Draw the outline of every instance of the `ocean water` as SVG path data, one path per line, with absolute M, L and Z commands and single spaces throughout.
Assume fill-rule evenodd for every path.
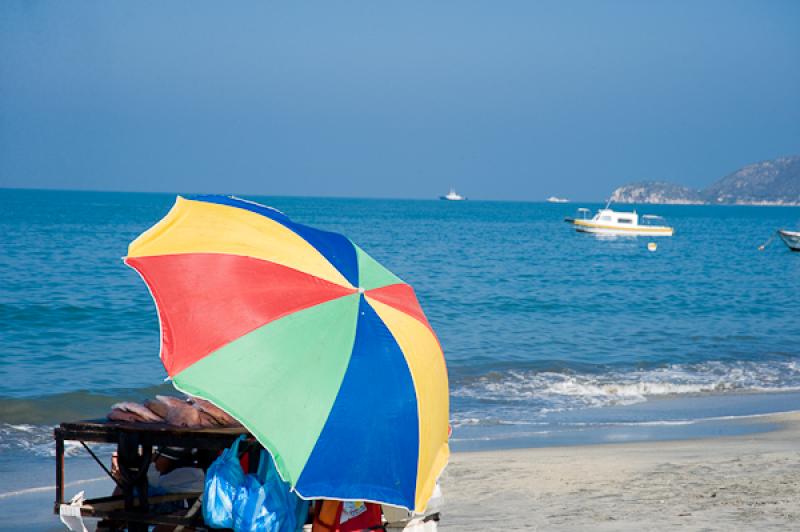
M 615 436 L 638 426 L 638 438 L 668 438 L 670 427 L 707 421 L 706 431 L 713 434 L 716 421 L 800 408 L 800 257 L 775 240 L 764 252 L 757 249 L 778 227 L 798 227 L 800 208 L 681 206 L 638 206 L 640 212 L 664 215 L 676 229 L 675 237 L 656 239 L 658 250 L 647 251 L 648 238 L 602 238 L 576 233 L 562 220 L 581 205 L 470 201 L 465 202 L 249 197 L 284 211 L 296 221 L 344 233 L 413 286 L 443 346 L 448 363 L 454 448 L 509 445 L 509 441 L 531 445 L 589 441 L 594 433 Z M 140 399 L 171 389 L 158 358 L 159 330 L 154 306 L 141 279 L 121 262 L 129 241 L 164 216 L 175 195 L 52 191 L 0 190 L 0 466 L 22 456 L 51 459 L 51 428 L 57 421 L 103 415 L 117 399 Z

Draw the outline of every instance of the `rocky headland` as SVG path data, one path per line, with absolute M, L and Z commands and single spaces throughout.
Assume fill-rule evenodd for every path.
M 611 199 L 619 203 L 701 204 L 779 205 L 800 205 L 800 156 L 790 156 L 748 165 L 720 179 L 705 189 L 697 190 L 671 183 L 659 181 L 644 181 L 623 185 L 613 192 Z

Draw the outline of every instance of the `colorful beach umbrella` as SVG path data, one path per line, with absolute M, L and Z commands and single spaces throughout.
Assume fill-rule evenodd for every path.
M 176 389 L 209 400 L 239 420 L 273 455 L 279 474 L 303 497 L 375 501 L 423 511 L 448 458 L 448 381 L 442 349 L 411 288 L 346 237 L 295 223 L 276 209 L 229 196 L 202 196 L 189 199 L 178 197 L 169 214 L 131 243 L 125 262 L 141 275 L 156 302 L 161 328 L 161 359 Z

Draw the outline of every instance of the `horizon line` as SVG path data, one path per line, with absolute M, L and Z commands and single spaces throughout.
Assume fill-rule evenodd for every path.
M 430 201 L 435 202 L 444 201 L 439 196 L 418 198 L 406 197 L 366 196 L 307 195 L 277 194 L 273 195 L 260 193 L 230 193 L 222 194 L 218 192 L 191 192 L 155 191 L 84 189 L 45 187 L 34 188 L 28 187 L 14 187 L 0 186 L 0 191 L 57 192 L 75 192 L 121 194 L 141 194 L 182 196 L 205 195 L 218 195 L 239 197 L 246 200 L 246 196 L 271 198 L 356 200 L 389 201 Z M 611 202 L 620 205 L 706 207 L 710 206 L 731 207 L 800 207 L 800 203 L 789 203 L 785 204 L 771 203 L 628 203 L 615 201 Z M 569 200 L 565 203 L 548 202 L 546 198 L 541 200 L 523 199 L 472 199 L 468 197 L 466 202 L 507 203 L 546 203 L 556 205 L 595 204 L 603 205 L 610 199 L 590 200 Z
M 83 188 L 49 187 L 14 187 L 0 185 L 0 190 L 63 192 L 76 192 L 149 194 L 192 195 L 215 194 L 240 197 L 247 196 L 285 198 L 347 199 L 378 200 L 419 201 L 442 201 L 439 196 L 427 197 L 360 196 L 318 195 L 277 194 L 232 192 L 228 193 L 212 192 L 185 191 L 181 192 L 173 191 L 131 190 Z M 533 199 L 499 199 L 473 198 L 468 196 L 466 201 L 484 202 L 548 203 L 547 198 L 539 200 Z M 569 200 L 568 204 L 581 202 L 586 203 L 604 203 L 608 198 L 599 200 L 584 199 L 578 200 Z

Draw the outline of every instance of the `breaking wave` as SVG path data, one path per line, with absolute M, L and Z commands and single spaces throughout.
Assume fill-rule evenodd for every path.
M 532 422 L 549 412 L 618 405 L 630 405 L 646 401 L 650 398 L 686 395 L 692 394 L 800 391 L 800 365 L 795 361 L 762 363 L 761 362 L 707 362 L 699 364 L 675 365 L 645 370 L 611 371 L 601 373 L 518 371 L 492 372 L 481 376 L 465 378 L 455 384 L 450 393 L 454 401 L 453 427 L 475 424 L 494 424 Z M 509 411 L 515 411 L 513 416 L 503 415 Z M 520 417 L 520 411 L 524 411 L 526 416 Z

